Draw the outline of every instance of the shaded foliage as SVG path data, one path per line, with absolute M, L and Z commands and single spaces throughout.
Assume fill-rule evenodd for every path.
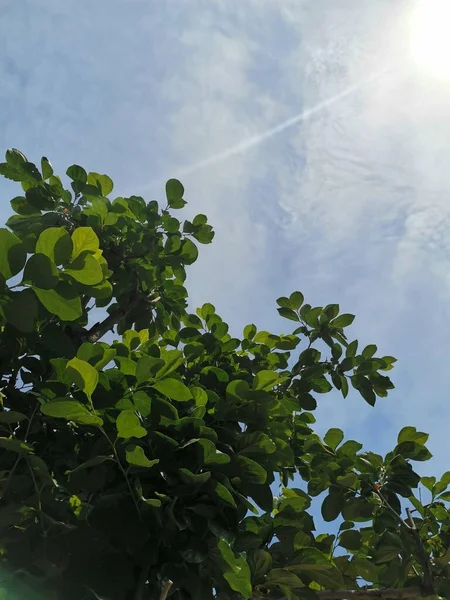
M 114 187 L 111 178 L 73 165 L 67 170 L 68 190 L 45 157 L 39 168 L 14 149 L 0 165 L 0 174 L 21 184 L 22 192 L 10 202 L 15 213 L 0 231 L 0 366 L 1 388 L 0 433 L 0 537 L 2 576 L 0 586 L 5 595 L 62 599 L 152 600 L 167 594 L 176 600 L 312 598 L 345 590 L 416 587 L 425 595 L 436 592 L 450 599 L 449 472 L 439 479 L 417 476 L 410 462 L 428 460 L 427 435 L 409 426 L 401 430 L 396 447 L 384 457 L 369 451 L 334 427 L 321 439 L 313 430 L 318 395 L 337 389 L 345 399 L 352 387 L 372 406 L 394 386 L 387 375 L 396 360 L 391 356 L 378 356 L 375 344 L 360 349 L 344 332 L 354 319 L 335 304 L 317 308 L 306 304 L 300 291 L 278 299 L 278 313 L 294 323 L 290 335 L 275 335 L 248 325 L 236 339 L 210 303 L 191 314 L 187 311 L 186 268 L 198 258 L 197 243 L 211 243 L 214 234 L 204 214 L 183 222 L 172 214 L 185 205 L 183 185 L 175 179 L 167 182 L 165 208 L 136 196 L 109 199 Z M 338 534 L 316 534 L 310 506 L 322 492 L 321 511 L 325 522 L 340 521 Z M 432 494 L 424 504 L 416 492 L 420 483 Z M 101 340 L 113 328 L 120 338 L 110 343 Z M 103 317 L 94 323 L 92 313 Z

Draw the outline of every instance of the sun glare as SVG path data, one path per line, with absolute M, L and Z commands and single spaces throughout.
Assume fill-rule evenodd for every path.
M 450 0 L 420 0 L 418 4 L 413 11 L 411 18 L 410 39 L 413 58 L 418 65 L 432 75 L 441 79 L 450 79 Z

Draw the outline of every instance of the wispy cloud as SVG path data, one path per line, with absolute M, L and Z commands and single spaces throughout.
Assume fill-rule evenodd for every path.
M 408 56 L 406 22 L 413 3 L 408 0 L 368 2 L 357 0 L 186 0 L 69 2 L 24 0 L 5 7 L 0 17 L 2 52 L 0 59 L 0 138 L 4 145 L 19 147 L 33 158 L 48 155 L 59 171 L 75 160 L 91 169 L 110 173 L 116 181 L 118 193 L 141 193 L 149 199 L 162 197 L 164 179 L 179 176 L 185 185 L 189 213 L 205 212 L 218 232 L 213 245 L 201 248 L 201 256 L 189 279 L 193 306 L 211 300 L 236 331 L 250 320 L 265 329 L 289 329 L 276 315 L 275 298 L 300 288 L 314 305 L 338 301 L 346 312 L 356 312 L 355 338 L 378 343 L 382 352 L 400 356 L 399 366 L 394 373 L 397 391 L 373 410 L 358 399 L 320 398 L 319 427 L 343 426 L 347 433 L 379 449 L 390 447 L 400 426 L 410 423 L 431 431 L 436 468 L 445 468 L 446 456 L 438 447 L 450 415 L 445 396 L 450 285 L 449 198 L 450 172 L 446 164 L 450 125 L 446 118 L 450 88 L 414 68 Z M 3 203 L 1 219 L 10 212 Z

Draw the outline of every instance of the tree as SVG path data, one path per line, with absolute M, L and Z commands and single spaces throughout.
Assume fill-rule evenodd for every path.
M 448 510 L 450 471 L 438 479 L 416 475 L 410 462 L 428 460 L 427 435 L 411 427 L 402 428 L 395 449 L 382 458 L 333 427 L 322 439 L 313 431 L 316 396 L 337 388 L 344 398 L 352 387 L 372 406 L 394 386 L 385 373 L 393 368 L 394 357 L 377 357 L 377 346 L 368 344 L 359 353 L 357 340 L 349 342 L 344 330 L 355 317 L 341 313 L 338 304 L 311 308 L 299 291 L 278 299 L 278 314 L 294 322 L 292 335 L 275 335 L 248 324 L 241 339 L 233 338 L 212 304 L 205 304 L 192 315 L 187 311 L 185 269 L 197 259 L 197 243 L 211 243 L 214 234 L 204 214 L 182 224 L 171 212 L 185 206 L 183 185 L 175 179 L 166 183 L 167 208 L 138 197 L 107 199 L 114 187 L 111 178 L 73 165 L 66 171 L 71 189 L 66 189 L 45 157 L 39 169 L 16 150 L 9 150 L 0 173 L 21 185 L 22 193 L 10 202 L 15 213 L 0 231 L 0 358 L 1 380 L 0 441 L 0 509 L 1 585 L 4 598 L 135 600 L 281 599 L 408 598 L 437 594 L 450 598 L 450 514 Z M 337 533 L 316 535 L 310 506 L 320 501 L 323 518 Z M 93 323 L 92 309 L 103 308 L 104 320 Z M 419 483 L 431 493 L 426 503 L 417 494 Z M 103 336 L 114 329 L 120 338 L 108 343 Z

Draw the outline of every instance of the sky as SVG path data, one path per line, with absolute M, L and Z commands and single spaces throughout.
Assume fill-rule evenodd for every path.
M 312 306 L 339 303 L 342 311 L 357 315 L 348 335 L 399 359 L 391 375 L 397 389 L 371 409 L 356 393 L 344 401 L 336 393 L 318 398 L 317 431 L 322 434 L 337 426 L 372 450 L 383 454 L 394 447 L 398 431 L 407 424 L 429 433 L 432 462 L 416 465 L 419 473 L 439 475 L 450 468 L 446 438 L 450 422 L 449 381 L 450 297 L 450 173 L 447 156 L 450 145 L 450 47 L 442 27 L 450 17 L 446 0 L 417 0 L 65 0 L 0 0 L 0 140 L 2 148 L 16 147 L 36 162 L 45 154 L 61 175 L 72 162 L 113 177 L 117 195 L 138 194 L 149 200 L 164 198 L 164 182 L 171 177 L 181 178 L 186 190 L 186 217 L 200 212 L 207 214 L 217 233 L 213 245 L 201 247 L 200 259 L 189 271 L 188 286 L 193 307 L 211 301 L 236 335 L 251 321 L 264 331 L 289 332 L 291 325 L 276 313 L 276 298 L 299 289 Z M 17 194 L 12 184 L 1 181 L 0 222 L 10 215 L 9 199 Z

